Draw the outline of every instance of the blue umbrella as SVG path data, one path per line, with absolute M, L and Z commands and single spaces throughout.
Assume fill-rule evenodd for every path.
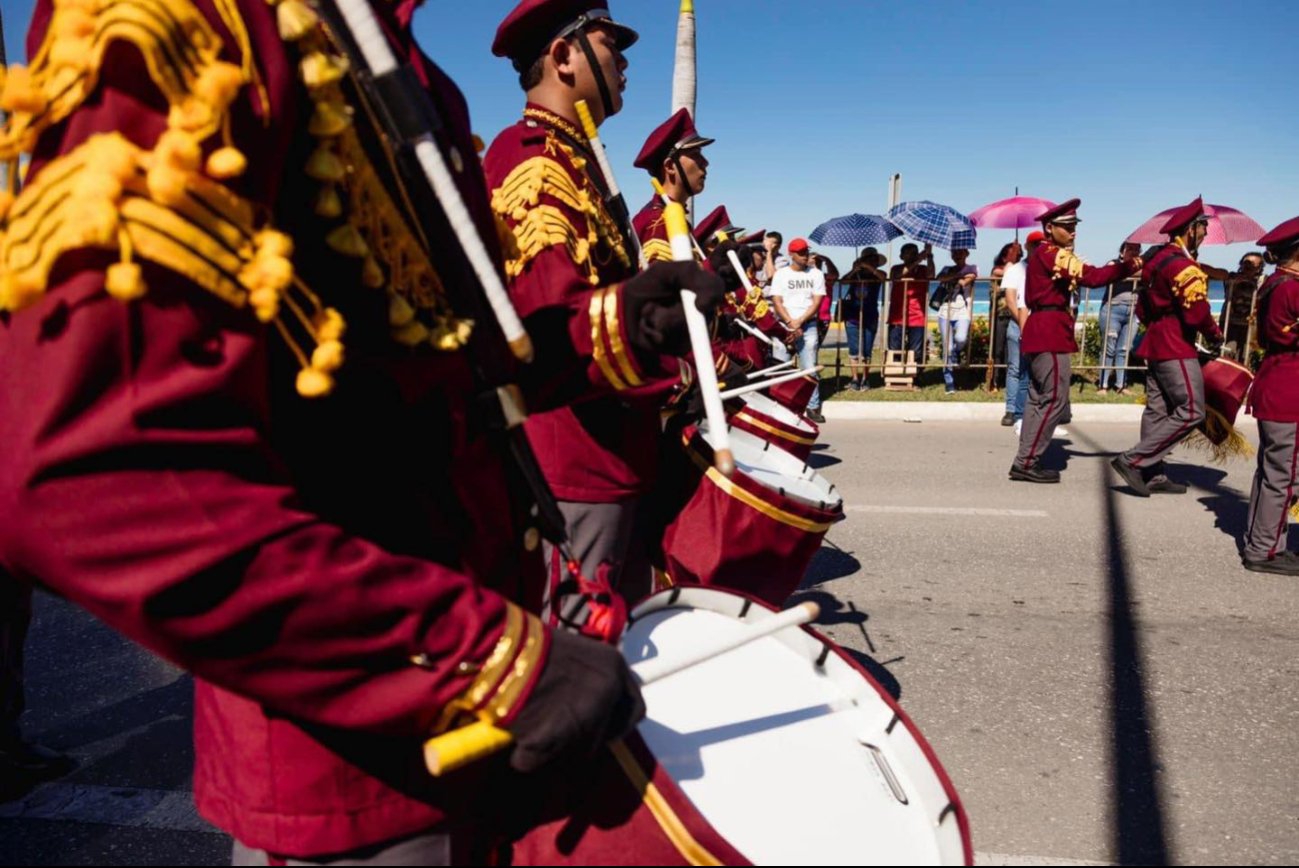
M 861 247 L 886 243 L 902 235 L 902 231 L 882 216 L 873 215 L 853 214 L 834 218 L 821 224 L 812 231 L 809 237 L 812 242 L 828 246 Z
M 949 250 L 956 248 L 975 249 L 976 230 L 970 219 L 949 207 L 926 200 L 899 203 L 888 211 L 887 218 L 909 238 Z

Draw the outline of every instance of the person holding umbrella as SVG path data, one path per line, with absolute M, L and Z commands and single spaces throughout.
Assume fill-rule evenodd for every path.
M 1285 549 L 1288 511 L 1295 498 L 1296 449 L 1299 432 L 1299 296 L 1299 216 L 1278 225 L 1259 241 L 1278 268 L 1259 291 L 1258 304 L 1259 337 L 1266 353 L 1250 392 L 1250 411 L 1257 421 L 1259 433 L 1258 464 L 1251 493 L 1248 524 L 1244 539 L 1242 562 L 1246 570 L 1299 576 L 1299 553 Z
M 887 275 L 881 267 L 886 259 L 873 247 L 868 247 L 856 261 L 853 268 L 843 279 L 844 289 L 840 310 L 845 329 L 849 355 L 850 382 L 847 389 L 851 391 L 864 391 L 868 389 L 868 379 L 872 348 L 879 323 L 879 294 Z
M 1057 483 L 1061 477 L 1058 471 L 1041 467 L 1040 460 L 1056 426 L 1068 412 L 1072 354 L 1078 350 L 1074 335 L 1073 295 L 1079 285 L 1098 287 L 1130 275 L 1141 267 L 1140 257 L 1129 257 L 1104 267 L 1087 266 L 1073 251 L 1079 219 L 1077 215 L 1080 199 L 1074 198 L 1040 215 L 1046 240 L 1029 256 L 1026 266 L 1026 297 L 1030 315 L 1024 325 L 1021 346 L 1030 374 L 1029 393 L 1016 457 L 1009 472 L 1009 479 L 1037 483 Z
M 1195 257 L 1209 229 L 1202 199 L 1198 197 L 1171 216 L 1161 230 L 1171 238 L 1145 265 L 1142 276 L 1147 287 L 1138 306 L 1138 316 L 1148 329 L 1135 354 L 1147 362 L 1147 400 L 1143 414 L 1140 440 L 1133 448 L 1113 459 L 1111 465 L 1138 496 L 1147 497 L 1152 493 L 1182 494 L 1187 486 L 1168 480 L 1162 462 L 1175 446 L 1193 432 L 1205 420 L 1205 386 L 1194 338 L 1197 331 L 1213 346 L 1215 357 L 1224 340 L 1208 302 L 1208 279 Z

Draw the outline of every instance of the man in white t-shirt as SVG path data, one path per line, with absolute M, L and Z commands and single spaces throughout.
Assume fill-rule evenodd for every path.
M 771 289 L 772 301 L 778 317 L 786 326 L 793 337 L 792 346 L 798 356 L 800 368 L 804 369 L 816 366 L 818 355 L 818 337 L 816 321 L 822 300 L 826 293 L 824 273 L 811 266 L 811 253 L 807 240 L 797 237 L 788 246 L 790 264 L 777 270 L 772 278 Z M 811 396 L 807 412 L 808 417 L 818 423 L 825 422 L 819 409 L 821 401 L 818 387 Z M 780 361 L 789 360 L 789 349 L 778 343 L 773 350 L 773 357 Z

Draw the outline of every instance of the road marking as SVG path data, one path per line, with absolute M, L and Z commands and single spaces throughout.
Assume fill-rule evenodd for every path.
M 1000 508 L 956 507 L 932 507 L 866 504 L 852 504 L 844 507 L 846 512 L 931 515 L 1026 518 L 1047 518 L 1047 511 Z
M 40 786 L 21 799 L 0 805 L 0 819 L 17 819 L 52 820 L 168 830 L 172 831 L 213 833 L 219 831 L 198 816 L 190 792 L 127 787 L 64 783 L 53 783 Z
M 1044 856 L 1021 856 L 993 853 L 975 852 L 975 866 L 1107 866 L 1115 863 Z

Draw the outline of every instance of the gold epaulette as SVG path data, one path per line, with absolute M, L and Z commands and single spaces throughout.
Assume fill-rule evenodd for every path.
M 298 389 L 304 395 L 321 395 L 332 389 L 332 373 L 342 362 L 343 320 L 296 279 L 292 263 L 292 240 L 257 218 L 255 208 L 218 182 L 243 173 L 247 161 L 230 140 L 228 109 L 244 85 L 261 86 L 253 69 L 247 30 L 230 0 L 215 0 L 215 6 L 241 51 L 241 65 L 220 60 L 224 43 L 190 0 L 56 0 L 44 41 L 28 68 L 9 68 L 0 93 L 0 106 L 9 114 L 0 132 L 0 161 L 7 163 L 7 189 L 0 201 L 0 309 L 17 311 L 38 301 L 46 291 L 51 270 L 64 254 L 83 249 L 115 250 L 120 260 L 105 270 L 105 291 L 124 302 L 139 298 L 147 291 L 137 257 L 178 273 L 237 307 L 249 306 L 259 320 L 274 323 L 301 361 Z M 40 133 L 71 115 L 95 89 L 106 49 L 122 40 L 139 50 L 151 80 L 168 104 L 167 126 L 150 149 L 141 149 L 117 132 L 98 134 L 43 167 L 32 183 L 19 193 L 18 168 L 21 155 L 33 148 Z M 294 331 L 304 331 L 316 344 L 309 356 L 294 339 Z M 205 142 L 219 132 L 222 139 L 204 156 Z
M 673 257 L 670 243 L 666 240 L 658 238 L 653 238 L 643 243 L 642 250 L 646 261 L 650 263 L 664 261 L 671 261 Z
M 1183 306 L 1188 309 L 1198 302 L 1206 300 L 1208 296 L 1208 285 L 1206 273 L 1196 265 L 1189 265 L 1178 273 L 1172 280 L 1174 291 L 1180 296 Z
M 1058 247 L 1053 265 L 1053 277 L 1058 279 L 1065 278 L 1076 280 L 1084 274 L 1084 263 L 1070 250 Z
M 588 281 L 593 285 L 600 284 L 599 267 L 592 252 L 602 242 L 627 266 L 630 260 L 621 231 L 588 181 L 577 181 L 557 158 L 561 154 L 569 164 L 583 171 L 585 161 L 547 131 L 546 153 L 525 159 L 512 169 L 500 185 L 492 191 L 491 204 L 493 211 L 511 226 L 516 242 L 514 255 L 507 258 L 506 271 L 509 278 L 521 275 L 533 258 L 550 247 L 563 244 L 575 265 L 585 268 Z M 559 205 L 570 209 L 585 218 L 586 229 L 582 232 Z M 543 196 L 555 200 L 558 205 L 542 201 Z

